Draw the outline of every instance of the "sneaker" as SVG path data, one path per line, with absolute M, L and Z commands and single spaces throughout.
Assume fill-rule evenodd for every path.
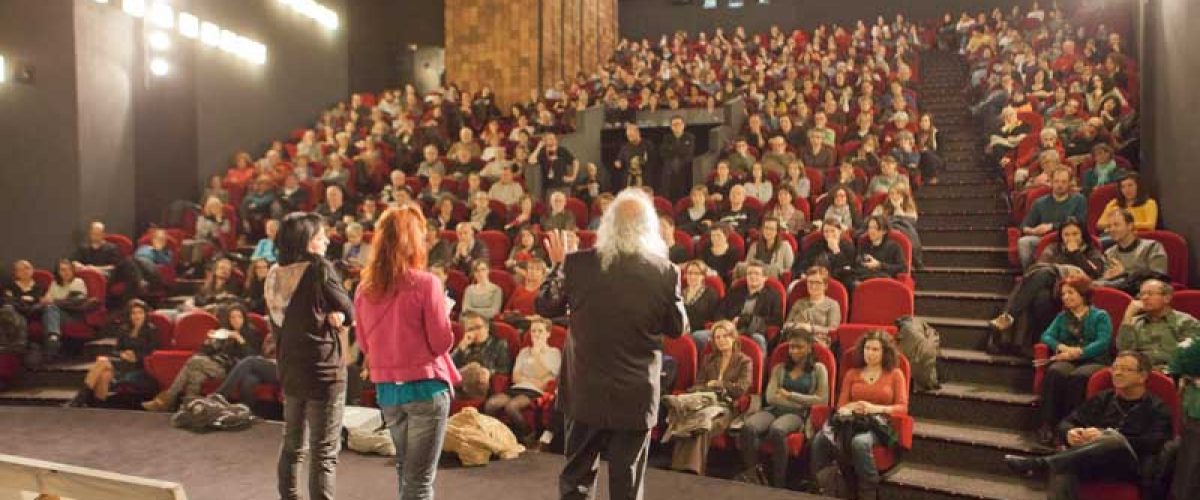
M 1014 321 L 1013 317 L 1007 313 L 1003 313 L 988 322 L 996 331 L 1005 331 L 1011 328 Z

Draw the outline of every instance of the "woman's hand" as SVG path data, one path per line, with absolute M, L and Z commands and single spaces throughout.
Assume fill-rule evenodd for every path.
M 341 312 L 336 311 L 327 314 L 327 320 L 330 326 L 334 328 L 341 328 L 345 319 L 345 314 Z
M 131 350 L 122 350 L 119 354 L 120 358 L 124 361 L 132 363 L 137 361 L 136 354 Z

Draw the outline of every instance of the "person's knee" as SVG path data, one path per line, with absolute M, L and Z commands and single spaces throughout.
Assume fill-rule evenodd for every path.
M 858 456 L 871 455 L 874 444 L 874 440 L 870 433 L 863 433 L 855 436 L 851 441 L 851 448 L 855 455 Z
M 786 440 L 791 433 L 791 430 L 779 424 L 777 419 L 767 430 L 768 438 L 774 441 L 779 441 Z

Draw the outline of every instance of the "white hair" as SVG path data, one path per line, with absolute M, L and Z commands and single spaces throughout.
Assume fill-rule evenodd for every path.
M 657 215 L 650 197 L 643 191 L 637 188 L 628 188 L 620 192 L 604 213 L 597 234 L 596 248 L 601 260 L 602 269 L 606 271 L 617 256 L 638 256 L 644 258 L 658 257 L 667 258 L 668 248 L 659 231 Z

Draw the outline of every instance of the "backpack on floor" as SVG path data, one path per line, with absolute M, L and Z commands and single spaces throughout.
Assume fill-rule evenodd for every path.
M 19 353 L 25 351 L 27 324 L 25 319 L 14 306 L 5 304 L 7 305 L 0 306 L 0 352 Z
M 934 390 L 940 388 L 937 367 L 937 360 L 940 353 L 940 334 L 923 320 L 913 316 L 906 315 L 896 319 L 895 323 L 898 329 L 897 342 L 899 349 L 908 359 L 910 363 L 914 389 L 922 391 Z
M 218 430 L 237 430 L 248 428 L 256 418 L 245 404 L 230 404 L 223 396 L 214 393 L 204 398 L 199 398 L 191 401 L 182 406 L 170 419 L 172 426 L 200 433 Z

